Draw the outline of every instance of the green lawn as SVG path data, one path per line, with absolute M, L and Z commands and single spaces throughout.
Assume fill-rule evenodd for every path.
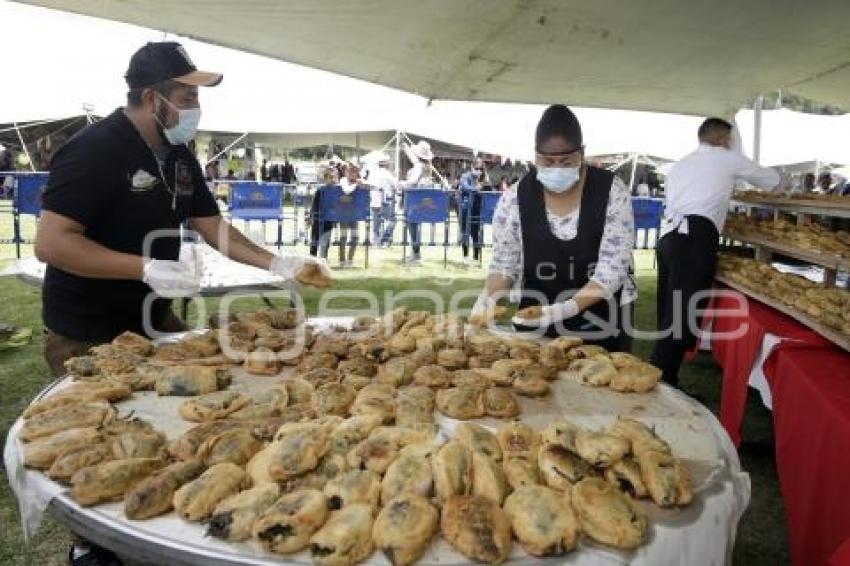
M 744 431 L 746 440 L 741 455 L 743 466 L 752 476 L 753 500 L 739 527 L 734 564 L 783 564 L 789 562 L 783 511 L 778 488 L 774 461 L 771 416 L 761 405 L 755 394 L 750 396 Z M 0 320 L 35 328 L 35 338 L 32 344 L 14 352 L 0 353 L 0 434 L 5 438 L 8 428 L 33 396 L 50 381 L 41 354 L 40 291 L 11 278 L 0 279 Z M 429 288 L 445 299 L 457 290 L 481 288 L 480 270 L 459 269 L 456 257 L 447 270 L 442 267 L 442 251 L 428 250 L 425 267 L 410 269 L 402 266 L 388 255 L 378 254 L 369 272 L 360 269 L 343 271 L 336 288 L 371 291 L 381 297 L 385 290 L 399 291 Z M 65 563 L 69 540 L 67 531 L 51 519 L 45 522 L 35 539 L 26 544 L 22 539 L 16 502 L 8 486 L 5 475 L 0 480 L 0 564 L 37 564 L 41 566 Z M 719 405 L 720 370 L 709 355 L 703 354 L 683 369 L 682 384 L 684 390 L 702 400 L 716 413 Z M 635 315 L 638 329 L 651 329 L 654 325 L 655 278 L 648 252 L 638 252 L 638 279 L 640 295 Z M 415 308 L 431 309 L 429 301 L 415 298 L 399 302 Z M 304 296 L 308 312 L 314 312 L 320 294 L 312 292 Z M 646 359 L 651 348 L 651 343 L 637 342 L 635 352 Z M 349 299 L 333 303 L 336 308 L 356 308 L 362 303 Z M 216 300 L 206 300 L 207 308 L 214 308 Z M 380 278 L 366 276 L 379 272 Z

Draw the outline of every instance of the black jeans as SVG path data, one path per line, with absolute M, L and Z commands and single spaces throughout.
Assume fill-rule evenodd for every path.
M 407 227 L 410 239 L 412 251 L 414 256 L 417 257 L 420 255 L 420 249 L 421 223 L 408 223 Z
M 682 234 L 677 231 L 666 234 L 659 242 L 657 248 L 658 272 L 657 297 L 657 330 L 668 334 L 656 341 L 650 361 L 662 370 L 662 379 L 671 385 L 678 386 L 680 367 L 686 352 L 696 345 L 696 335 L 690 322 L 692 310 L 688 308 L 696 294 L 711 289 L 716 269 L 719 235 L 712 221 L 700 216 L 688 216 L 688 234 Z M 694 303 L 692 308 L 703 309 L 707 302 L 707 295 Z

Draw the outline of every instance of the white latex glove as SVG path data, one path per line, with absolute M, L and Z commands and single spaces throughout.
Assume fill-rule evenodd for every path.
M 142 281 L 150 286 L 160 297 L 171 298 L 186 297 L 200 292 L 200 274 L 193 264 L 168 260 L 146 259 L 144 264 Z
M 486 292 L 482 292 L 477 299 L 470 313 L 469 321 L 472 325 L 482 327 L 488 326 L 496 318 L 503 316 L 506 312 L 506 308 L 498 305 L 496 299 L 486 294 Z
M 311 264 L 317 265 L 323 274 L 328 278 L 332 278 L 332 272 L 325 261 L 312 256 L 288 255 L 275 256 L 270 263 L 269 272 L 286 280 L 294 280 L 299 271 L 306 265 Z
M 512 319 L 513 324 L 529 327 L 546 327 L 550 326 L 556 322 L 571 318 L 579 314 L 579 307 L 575 300 L 569 298 L 569 300 L 541 307 L 542 312 L 540 317 L 536 319 L 526 319 L 515 315 Z

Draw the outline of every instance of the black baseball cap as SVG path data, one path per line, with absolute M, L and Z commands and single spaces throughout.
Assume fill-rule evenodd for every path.
M 173 80 L 183 84 L 197 86 L 216 86 L 224 79 L 222 74 L 203 71 L 199 71 L 191 60 L 184 47 L 176 42 L 149 42 L 134 53 L 130 60 L 129 66 L 125 76 L 128 85 L 131 89 L 146 87 L 168 80 Z

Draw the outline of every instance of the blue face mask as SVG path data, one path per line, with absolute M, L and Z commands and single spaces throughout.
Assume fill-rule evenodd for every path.
M 194 108 L 182 109 L 177 107 L 161 95 L 158 95 L 163 101 L 174 109 L 178 114 L 178 120 L 176 124 L 170 128 L 166 128 L 164 125 L 160 124 L 163 129 L 163 134 L 171 145 L 179 145 L 186 144 L 195 137 L 200 119 L 202 110 L 198 107 Z
M 563 193 L 569 190 L 575 186 L 580 177 L 580 169 L 577 165 L 576 167 L 537 167 L 537 178 L 546 189 L 555 193 Z

